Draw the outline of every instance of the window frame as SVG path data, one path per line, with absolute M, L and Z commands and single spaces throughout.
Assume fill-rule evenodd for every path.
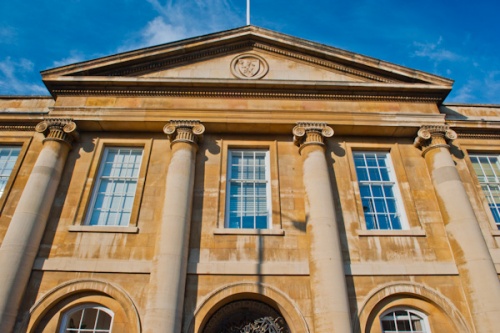
M 498 178 L 498 181 L 493 183 L 488 182 L 484 183 L 480 181 L 479 176 L 476 172 L 474 167 L 474 163 L 471 158 L 475 157 L 482 156 L 490 158 L 491 157 L 495 157 L 500 161 L 500 152 L 490 151 L 492 152 L 469 152 L 468 155 L 471 166 L 472 175 L 474 175 L 479 187 L 479 191 L 482 195 L 481 198 L 482 200 L 490 220 L 493 224 L 496 230 L 500 230 L 500 205 L 496 208 L 499 212 L 499 217 L 498 221 L 496 220 L 489 203 L 488 196 L 483 189 L 483 185 L 490 186 L 490 184 L 495 184 L 500 187 L 500 174 L 498 175 L 495 174 L 495 178 Z M 484 204 L 485 200 L 487 204 Z
M 371 190 L 373 185 L 389 185 L 392 190 L 395 203 L 395 208 L 399 218 L 400 228 L 395 228 L 389 221 L 390 228 L 381 228 L 380 226 L 369 229 L 367 225 L 367 215 L 362 204 L 366 230 L 408 230 L 409 226 L 403 201 L 401 191 L 400 191 L 397 177 L 395 173 L 395 168 L 389 152 L 382 150 L 354 150 L 352 154 L 354 166 L 356 173 L 356 177 L 361 201 L 366 198 L 361 194 L 361 187 L 366 184 Z M 365 159 L 367 154 L 372 154 L 376 156 L 382 156 L 385 161 L 389 179 L 377 181 L 373 180 L 360 180 L 357 171 L 358 167 L 356 164 L 356 157 L 362 153 Z M 374 217 L 373 226 L 378 224 L 376 216 Z M 384 194 L 382 198 L 386 201 L 389 197 Z M 380 173 L 381 167 L 376 168 Z M 374 215 L 378 215 L 375 212 Z M 386 215 L 390 215 L 388 212 Z M 371 198 L 373 197 L 366 197 Z
M 0 146 L 13 147 L 20 147 L 20 151 L 16 161 L 4 189 L 3 193 L 0 197 L 0 214 L 3 213 L 4 208 L 19 172 L 26 156 L 27 152 L 32 140 L 32 137 L 5 137 L 1 136 L 0 139 Z
M 401 154 L 398 143 L 386 142 L 383 141 L 371 143 L 351 142 L 345 143 L 352 184 L 357 211 L 359 228 L 356 232 L 359 237 L 365 237 L 378 236 L 383 237 L 387 236 L 400 237 L 425 237 L 426 233 L 421 224 L 419 218 L 411 192 L 410 186 Z M 354 161 L 354 152 L 385 152 L 389 158 L 392 165 L 396 188 L 398 192 L 402 210 L 405 218 L 402 222 L 402 229 L 367 229 L 367 226 L 361 198 L 360 188 Z
M 475 214 L 487 214 L 478 219 L 479 224 L 484 224 L 484 227 L 488 226 L 490 233 L 493 237 L 500 237 L 500 230 L 489 207 L 488 201 L 481 187 L 481 184 L 475 172 L 474 167 L 470 158 L 470 155 L 476 155 L 480 154 L 489 155 L 500 155 L 500 143 L 496 141 L 486 141 L 468 138 L 464 138 L 460 143 L 460 147 L 464 153 L 462 168 L 459 172 L 464 172 L 470 176 L 471 181 L 474 186 L 476 197 L 474 198 L 470 198 L 474 207 L 476 207 L 473 201 L 477 199 L 477 204 L 478 208 L 483 208 L 481 212 L 479 211 Z M 469 196 L 473 194 L 468 192 Z
M 140 171 L 144 155 L 144 149 L 140 147 L 108 147 L 110 146 L 104 148 L 100 162 L 99 168 L 90 200 L 88 211 L 83 225 L 99 227 L 105 226 L 122 227 L 128 227 L 130 224 L 131 215 L 127 225 L 113 224 L 91 224 L 93 218 L 97 211 L 96 205 L 98 200 L 97 199 L 99 195 L 99 189 L 106 179 L 112 179 L 111 175 L 104 175 L 104 171 L 106 168 L 106 164 L 110 162 L 107 159 L 110 153 L 115 150 L 119 152 L 120 150 L 141 151 L 138 171 Z M 135 181 L 136 190 L 134 191 L 133 200 L 135 201 L 139 172 L 138 172 L 136 177 L 128 177 L 130 180 Z M 126 181 L 126 177 L 114 177 L 121 181 Z M 125 210 L 121 209 L 118 213 L 122 214 Z M 133 208 L 133 202 L 130 208 L 131 212 Z M 122 163 L 119 167 L 123 166 L 123 163 Z M 108 193 L 106 190 L 106 196 Z
M 248 235 L 274 235 L 281 236 L 285 234 L 282 228 L 281 219 L 279 181 L 277 147 L 277 141 L 251 141 L 229 140 L 221 140 L 220 169 L 219 195 L 218 218 L 216 227 L 213 234 L 220 235 L 229 235 L 233 234 Z M 228 228 L 226 222 L 228 215 L 228 209 L 229 201 L 227 197 L 229 195 L 228 186 L 228 166 L 230 158 L 230 150 L 267 150 L 268 156 L 268 170 L 266 170 L 269 176 L 269 194 L 267 199 L 269 215 L 268 229 L 256 229 Z
M 270 182 L 270 174 L 269 149 L 239 149 L 229 148 L 227 153 L 228 157 L 227 161 L 228 165 L 227 170 L 226 194 L 229 199 L 226 204 L 225 221 L 224 228 L 229 229 L 248 229 L 253 230 L 262 229 L 260 230 L 272 229 L 272 208 Z M 231 196 L 231 183 L 245 184 L 243 183 L 261 184 L 265 184 L 266 192 L 266 211 L 267 219 L 266 228 L 258 228 L 256 219 L 257 215 L 253 215 L 254 221 L 254 228 L 244 228 L 242 223 L 245 223 L 241 220 L 238 228 L 231 228 L 229 218 L 230 218 Z M 264 153 L 265 173 L 265 177 L 263 180 L 253 179 L 236 179 L 232 173 L 232 167 L 228 167 L 231 162 L 233 157 L 233 154 L 240 153 L 244 154 L 246 152 L 250 152 L 254 153 L 254 157 L 253 161 L 255 161 L 255 153 Z M 254 193 L 253 197 L 255 200 L 256 196 Z
M 390 333 L 399 333 L 397 332 L 406 333 L 410 332 L 423 333 L 432 333 L 431 329 L 429 324 L 428 315 L 420 311 L 410 307 L 400 306 L 399 307 L 391 308 L 385 311 L 378 317 L 381 331 L 383 333 L 389 332 Z M 405 311 L 408 313 L 413 314 L 420 318 L 422 325 L 424 329 L 423 331 L 398 331 L 400 330 L 392 331 L 385 331 L 382 323 L 384 317 L 398 311 Z
M 104 312 L 110 316 L 111 318 L 110 326 L 106 333 L 111 333 L 113 328 L 114 316 L 115 315 L 113 311 L 106 307 L 97 303 L 85 303 L 73 307 L 67 310 L 62 314 L 62 318 L 59 327 L 59 333 L 67 333 L 68 320 L 72 314 L 78 311 L 88 309 L 96 309 L 100 311 Z M 95 332 L 95 327 L 91 330 Z M 78 332 L 82 328 L 77 328 Z
M 110 232 L 115 233 L 119 232 L 126 233 L 136 233 L 139 231 L 138 224 L 139 215 L 149 162 L 152 146 L 152 139 L 120 139 L 109 139 L 97 139 L 96 147 L 92 156 L 83 190 L 80 199 L 73 225 L 69 226 L 69 231 L 84 232 Z M 130 220 L 128 226 L 102 225 L 90 225 L 86 224 L 92 214 L 90 210 L 96 187 L 99 182 L 99 173 L 104 156 L 107 148 L 139 148 L 143 149 L 142 159 L 137 180 L 137 185 L 132 206 Z

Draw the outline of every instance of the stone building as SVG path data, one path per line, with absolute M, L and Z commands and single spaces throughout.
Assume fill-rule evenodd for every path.
M 294 333 L 399 332 L 496 332 L 500 315 L 500 231 L 500 106 L 442 104 L 452 87 L 452 80 L 252 26 L 245 27 L 56 68 L 41 73 L 51 97 L 0 97 L 0 332 L 133 333 L 290 332 Z

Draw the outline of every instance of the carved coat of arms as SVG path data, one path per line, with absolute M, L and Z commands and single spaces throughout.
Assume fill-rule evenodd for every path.
M 237 64 L 237 68 L 240 73 L 241 74 L 246 77 L 252 77 L 256 75 L 259 71 L 260 67 L 260 60 L 256 58 L 242 58 L 238 60 Z
M 233 59 L 231 66 L 231 71 L 236 78 L 247 79 L 259 79 L 263 77 L 267 74 L 268 70 L 268 66 L 265 60 L 261 57 L 254 54 L 242 54 Z

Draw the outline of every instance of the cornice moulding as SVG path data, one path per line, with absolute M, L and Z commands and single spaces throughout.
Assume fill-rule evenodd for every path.
M 54 96 L 64 95 L 87 96 L 158 96 L 181 97 L 222 98 L 251 98 L 274 99 L 319 99 L 376 100 L 424 102 L 441 103 L 450 91 L 450 87 L 425 84 L 382 83 L 327 82 L 319 81 L 299 81 L 263 80 L 255 81 L 222 79 L 218 80 L 204 79 L 176 79 L 154 78 L 104 77 L 59 77 L 57 78 L 44 80 Z

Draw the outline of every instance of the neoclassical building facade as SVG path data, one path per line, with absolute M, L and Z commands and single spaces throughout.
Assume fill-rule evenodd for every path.
M 51 97 L 0 96 L 0 332 L 43 333 L 143 333 L 271 333 L 496 332 L 500 315 L 500 106 L 447 104 L 443 102 L 452 88 L 452 80 L 253 26 L 244 27 L 61 67 L 41 72 Z

